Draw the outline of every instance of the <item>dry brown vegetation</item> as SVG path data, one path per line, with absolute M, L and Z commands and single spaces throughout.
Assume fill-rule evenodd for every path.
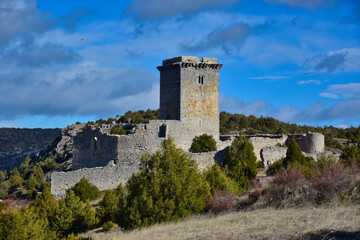
M 160 240 L 207 239 L 276 239 L 296 239 L 301 240 L 324 239 L 360 239 L 360 209 L 358 206 L 354 207 L 332 206 L 333 207 L 311 208 L 283 209 L 277 209 L 269 208 L 251 211 L 237 212 L 221 215 L 206 215 L 194 217 L 176 223 L 174 222 L 156 225 L 146 228 L 138 229 L 128 232 L 121 232 L 118 228 L 108 233 L 102 232 L 90 232 L 85 235 L 95 240 L 99 239 L 103 240 L 107 239 L 118 240 L 116 239 L 129 240 L 154 239 Z

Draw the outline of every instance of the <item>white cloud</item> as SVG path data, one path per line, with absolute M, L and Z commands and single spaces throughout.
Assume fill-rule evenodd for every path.
M 342 94 L 345 97 L 360 97 L 360 83 L 349 83 L 347 84 L 338 84 L 330 85 L 327 89 L 327 91 L 330 91 L 338 94 Z
M 320 85 L 322 82 L 319 80 L 315 80 L 311 79 L 311 80 L 298 81 L 297 83 L 300 85 L 309 84 L 313 84 Z
M 222 8 L 232 5 L 240 0 L 199 0 L 195 1 L 189 0 L 173 0 L 170 2 L 167 0 L 134 0 L 130 5 L 128 9 L 128 13 L 133 13 L 142 18 L 159 19 L 169 17 L 174 15 L 178 13 L 182 13 L 186 15 L 191 14 L 204 9 L 215 8 L 213 7 Z
M 338 95 L 333 93 L 325 92 L 323 92 L 319 94 L 319 96 L 327 98 L 336 99 L 338 99 Z
M 18 70 L 16 75 L 0 74 L 0 80 L 2 84 L 0 88 L 0 107 L 2 110 L 1 118 L 13 118 L 14 116 L 35 115 L 48 115 L 48 116 L 73 114 L 82 115 L 114 114 L 132 109 L 147 108 L 158 108 L 158 102 L 159 87 L 156 76 L 152 72 L 139 68 L 127 68 L 123 69 L 103 67 L 93 62 L 81 62 L 67 67 L 56 69 L 47 67 L 32 69 L 25 71 Z
M 248 79 L 259 80 L 275 80 L 288 79 L 292 77 L 289 76 L 262 76 L 258 77 L 248 77 Z

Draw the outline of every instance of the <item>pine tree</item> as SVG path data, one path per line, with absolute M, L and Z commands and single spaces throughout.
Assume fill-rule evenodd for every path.
M 210 187 L 198 169 L 196 161 L 189 156 L 185 151 L 176 147 L 173 140 L 171 138 L 163 140 L 161 149 L 152 155 L 146 154 L 142 157 L 139 172 L 130 179 L 127 185 L 129 193 L 127 204 L 127 219 L 130 227 L 134 227 L 152 224 L 164 221 L 174 220 L 188 216 L 194 213 L 198 213 L 204 211 L 206 206 L 205 197 L 210 196 Z
M 97 224 L 96 215 L 95 211 L 91 207 L 89 203 L 84 204 L 79 197 L 75 195 L 73 191 L 68 191 L 64 199 L 60 200 L 59 205 L 55 212 L 51 222 L 52 227 L 62 236 L 72 233 L 77 233 L 93 227 Z
M 110 190 L 106 192 L 96 211 L 97 215 L 100 220 L 101 224 L 106 222 L 111 221 L 119 223 L 119 225 L 124 225 L 124 215 L 126 207 L 125 191 L 121 183 L 120 184 L 117 189 L 113 190 Z
M 294 139 L 293 139 L 289 145 L 288 149 L 287 150 L 286 156 L 283 162 L 284 166 L 287 168 L 291 166 L 296 167 L 304 166 L 307 165 L 306 159 L 302 152 L 300 148 Z
M 256 177 L 258 171 L 257 168 L 257 162 L 256 164 L 257 159 L 255 155 L 253 146 L 251 142 L 247 139 L 243 137 L 237 137 L 228 149 L 227 155 L 225 159 L 225 165 L 228 176 L 235 180 L 239 185 L 240 191 L 246 191 L 250 185 L 249 178 L 253 178 Z
M 219 165 L 215 164 L 212 167 L 207 170 L 204 174 L 206 179 L 210 186 L 213 195 L 215 191 L 219 191 L 220 190 L 226 193 L 239 194 L 240 192 L 239 186 L 236 181 L 233 180 L 225 174 L 223 170 L 221 169 Z

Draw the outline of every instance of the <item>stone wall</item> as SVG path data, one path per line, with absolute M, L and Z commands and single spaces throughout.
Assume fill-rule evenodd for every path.
M 53 172 L 51 175 L 51 192 L 56 198 L 60 198 L 64 196 L 66 192 L 66 190 L 72 187 L 84 177 L 88 179 L 88 180 L 102 191 L 110 189 L 114 189 L 121 183 L 125 184 L 131 176 L 137 172 L 139 168 L 140 161 L 142 154 L 149 152 L 154 152 L 160 147 L 161 140 L 157 146 L 154 145 L 151 151 L 134 150 L 137 148 L 130 149 L 131 154 L 119 158 L 118 163 L 115 164 L 114 161 L 109 161 L 107 165 L 103 167 L 83 168 L 77 170 L 66 172 Z M 193 153 L 189 155 L 198 162 L 198 166 L 201 171 L 212 166 L 216 162 L 221 162 L 223 159 L 222 152 L 208 152 L 204 153 Z M 139 144 L 138 147 L 143 148 Z M 126 150 L 126 147 L 122 148 Z M 121 152 L 125 153 L 126 151 Z
M 314 155 L 318 153 L 324 152 L 325 148 L 325 146 L 324 135 L 320 133 L 312 133 L 311 132 L 304 134 L 290 135 L 288 136 L 288 140 L 286 141 L 286 145 L 290 145 L 289 144 L 291 140 L 295 140 L 303 152 L 307 153 L 311 155 Z
M 274 162 L 283 158 L 286 156 L 287 149 L 286 147 L 270 146 L 266 146 L 260 150 L 260 156 L 265 166 L 267 166 L 273 164 Z
M 258 161 L 262 161 L 261 155 L 260 153 L 263 148 L 269 146 L 284 145 L 288 137 L 286 136 L 288 135 L 277 135 L 265 134 L 263 135 L 252 135 L 246 136 L 254 146 L 254 152 L 256 156 Z
M 73 171 L 67 172 L 53 172 L 51 175 L 51 191 L 52 195 L 56 198 L 60 198 L 64 196 L 66 192 L 66 190 L 72 187 L 77 183 L 84 177 L 88 179 L 91 183 L 95 185 L 102 191 L 109 189 L 113 189 L 117 187 L 120 182 L 124 184 L 129 177 L 128 170 L 125 166 L 118 166 L 111 162 L 105 167 L 84 168 Z
M 157 67 L 160 72 L 160 118 L 165 120 L 174 119 L 181 121 L 181 133 L 180 138 L 181 144 L 185 149 L 189 148 L 194 137 L 205 133 L 212 135 L 217 142 L 219 138 L 219 71 L 223 64 L 217 64 L 217 58 L 204 58 L 201 60 L 197 57 L 192 57 L 182 56 L 164 60 L 162 66 Z

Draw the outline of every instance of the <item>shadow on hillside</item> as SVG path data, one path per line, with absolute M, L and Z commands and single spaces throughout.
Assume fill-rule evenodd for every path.
M 349 240 L 360 239 L 360 231 L 353 232 L 339 231 L 325 230 L 321 230 L 323 231 L 318 231 L 313 233 L 309 233 L 304 235 L 297 239 L 298 240 Z

